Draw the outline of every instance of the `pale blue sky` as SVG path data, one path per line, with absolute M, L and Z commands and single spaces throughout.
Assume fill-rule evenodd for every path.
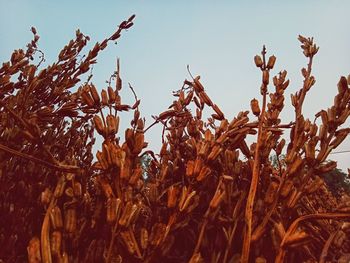
M 39 44 L 46 56 L 46 64 L 52 63 L 63 46 L 73 37 L 77 28 L 92 38 L 91 44 L 101 40 L 113 32 L 117 25 L 132 14 L 136 14 L 135 26 L 125 33 L 116 45 L 110 45 L 98 58 L 98 63 L 95 67 L 93 82 L 100 88 L 105 87 L 105 81 L 115 69 L 116 58 L 120 56 L 123 81 L 131 83 L 142 100 L 141 109 L 149 124 L 151 120 L 150 116 L 158 114 L 172 103 L 171 91 L 178 89 L 185 78 L 189 78 L 186 67 L 189 63 L 193 74 L 199 74 L 208 93 L 231 120 L 242 109 L 249 109 L 249 103 L 252 97 L 259 98 L 260 72 L 254 67 L 253 56 L 260 52 L 262 45 L 266 44 L 269 53 L 277 56 L 275 73 L 286 68 L 291 80 L 290 86 L 287 90 L 286 103 L 287 109 L 283 115 L 284 121 L 293 119 L 293 111 L 290 105 L 289 94 L 297 90 L 301 85 L 300 69 L 307 63 L 299 47 L 297 35 L 313 36 L 320 47 L 319 54 L 315 60 L 314 73 L 317 81 L 306 100 L 305 107 L 305 116 L 312 118 L 316 112 L 331 105 L 339 76 L 350 74 L 350 22 L 348 14 L 350 10 L 350 1 L 249 1 L 74 1 L 38 1 L 0 0 L 0 61 L 6 61 L 14 48 L 24 48 L 26 43 L 31 40 L 30 26 L 35 26 L 41 38 Z M 152 148 L 158 150 L 160 143 L 160 127 L 150 130 L 147 136 Z M 342 168 L 349 167 L 350 153 L 334 155 Z M 124 89 L 122 100 L 132 102 L 132 96 L 128 90 Z M 350 150 L 350 140 L 336 150 Z

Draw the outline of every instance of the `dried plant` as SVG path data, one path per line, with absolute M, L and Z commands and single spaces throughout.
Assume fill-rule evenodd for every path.
M 136 100 L 129 104 L 122 103 L 120 91 L 123 87 L 119 62 L 107 88 L 100 91 L 91 83 L 91 75 L 82 85 L 80 78 L 89 71 L 97 56 L 110 42 L 118 39 L 122 31 L 133 26 L 133 16 L 121 23 L 113 35 L 97 45 L 79 60 L 89 38 L 77 30 L 75 38 L 59 53 L 57 62 L 42 69 L 43 54 L 37 47 L 39 37 L 32 27 L 34 38 L 26 49 L 14 51 L 9 62 L 4 63 L 0 70 L 0 247 L 0 259 L 9 262 L 174 262 L 321 262 L 343 260 L 350 248 L 349 231 L 350 227 L 350 199 L 345 193 L 341 199 L 335 198 L 319 176 L 337 167 L 335 161 L 326 161 L 330 153 L 348 136 L 350 128 L 342 128 L 350 113 L 350 78 L 341 77 L 332 107 L 317 113 L 314 121 L 304 118 L 302 109 L 307 93 L 316 82 L 312 72 L 312 63 L 318 49 L 312 38 L 298 37 L 304 54 L 308 60 L 307 67 L 302 69 L 303 87 L 291 97 L 296 117 L 289 123 L 281 123 L 279 116 L 284 107 L 285 91 L 289 84 L 286 71 L 281 71 L 270 80 L 276 57 L 267 57 L 266 47 L 254 60 L 262 75 L 261 100 L 253 99 L 251 105 L 252 117 L 248 111 L 239 112 L 233 120 L 228 120 L 218 106 L 208 96 L 198 76 L 184 81 L 183 88 L 173 93 L 176 99 L 167 110 L 154 117 L 154 121 L 147 128 L 139 110 L 140 101 L 133 88 L 128 85 Z M 163 125 L 162 139 L 163 145 L 158 155 L 148 149 L 144 135 L 154 124 Z M 133 116 L 130 126 L 123 132 L 119 131 L 120 111 L 131 111 Z M 94 131 L 104 138 L 94 160 L 92 150 L 95 142 Z M 206 106 L 213 114 L 206 120 L 201 116 Z M 247 136 L 255 137 L 255 142 L 248 146 Z M 142 163 L 146 155 L 150 159 L 147 166 Z M 288 145 L 282 134 L 290 134 Z M 276 155 L 277 165 L 272 162 L 271 155 Z M 271 92 L 270 81 L 275 88 Z

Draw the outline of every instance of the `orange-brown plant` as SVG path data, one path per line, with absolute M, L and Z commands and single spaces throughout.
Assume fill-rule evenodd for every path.
M 285 91 L 289 84 L 285 70 L 270 78 L 277 57 L 266 57 L 266 47 L 254 60 L 262 75 L 260 92 L 263 100 L 252 99 L 251 104 L 252 117 L 248 111 L 241 111 L 230 121 L 207 94 L 198 76 L 184 81 L 184 86 L 173 95 L 177 98 L 167 110 L 154 117 L 154 122 L 147 128 L 139 110 L 140 101 L 133 88 L 129 87 L 135 98 L 135 103 L 123 104 L 119 93 L 123 86 L 119 63 L 106 89 L 99 89 L 90 82 L 91 76 L 82 84 L 80 78 L 89 71 L 98 54 L 109 42 L 118 39 L 122 31 L 133 26 L 133 16 L 121 23 L 112 36 L 95 45 L 82 60 L 77 59 L 89 39 L 78 30 L 75 38 L 59 53 L 58 61 L 45 68 L 41 68 L 41 56 L 38 64 L 34 64 L 36 54 L 42 54 L 37 45 L 39 38 L 33 27 L 34 38 L 25 50 L 16 50 L 0 70 L 0 244 L 0 259 L 9 262 L 192 262 L 323 262 L 344 259 L 350 247 L 349 232 L 350 219 L 349 198 L 345 194 L 340 201 L 331 195 L 320 176 L 336 167 L 336 162 L 327 161 L 328 156 L 347 136 L 350 129 L 342 127 L 350 114 L 350 78 L 340 77 L 338 92 L 331 107 L 318 113 L 313 121 L 304 118 L 302 109 L 307 93 L 316 82 L 312 72 L 312 62 L 318 50 L 312 38 L 298 37 L 309 64 L 301 70 L 304 78 L 302 88 L 291 96 L 296 118 L 288 123 L 281 123 L 279 116 L 284 107 Z M 155 124 L 163 126 L 161 151 L 157 154 L 148 149 L 144 134 Z M 124 132 L 118 130 L 121 111 L 132 111 L 134 116 L 129 126 Z M 104 139 L 93 159 L 94 132 Z M 206 106 L 213 114 L 205 120 L 202 113 Z M 145 169 L 142 163 L 145 156 L 151 160 Z M 254 136 L 255 142 L 249 145 L 246 136 Z M 288 145 L 282 134 L 290 134 Z M 276 155 L 277 166 L 271 160 L 271 155 Z

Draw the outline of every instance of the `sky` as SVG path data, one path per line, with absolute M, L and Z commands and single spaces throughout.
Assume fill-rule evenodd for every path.
M 294 114 L 289 95 L 296 92 L 302 85 L 301 68 L 306 66 L 307 62 L 301 51 L 297 36 L 300 34 L 314 38 L 320 49 L 314 61 L 313 73 L 317 82 L 306 98 L 304 106 L 304 116 L 313 120 L 315 113 L 332 105 L 337 89 L 337 83 L 341 75 L 347 76 L 350 72 L 350 22 L 348 15 L 350 8 L 350 1 L 321 0 L 317 1 L 193 1 L 184 0 L 172 1 L 86 1 L 0 0 L 0 62 L 7 61 L 14 49 L 23 48 L 32 38 L 30 27 L 35 26 L 40 36 L 39 47 L 45 53 L 46 65 L 53 63 L 56 59 L 60 50 L 75 36 L 75 30 L 79 28 L 85 35 L 89 35 L 91 39 L 90 47 L 112 34 L 121 21 L 136 13 L 135 25 L 124 33 L 116 45 L 112 44 L 99 55 L 98 62 L 94 67 L 92 81 L 99 90 L 106 87 L 106 82 L 115 69 L 116 59 L 120 58 L 123 83 L 131 83 L 141 101 L 141 113 L 146 119 L 146 126 L 152 122 L 151 115 L 157 115 L 166 109 L 173 102 L 172 91 L 177 90 L 182 86 L 183 80 L 190 78 L 186 66 L 189 65 L 193 75 L 200 75 L 206 91 L 215 103 L 219 105 L 230 121 L 240 110 L 249 110 L 251 98 L 261 99 L 259 91 L 261 76 L 253 61 L 253 57 L 261 51 L 263 44 L 267 47 L 268 55 L 274 54 L 277 58 L 273 74 L 285 69 L 291 82 L 286 92 L 285 110 L 281 117 L 284 123 L 294 119 Z M 151 149 L 158 150 L 161 144 L 161 126 L 152 128 L 146 135 Z M 349 167 L 350 153 L 343 153 L 329 156 L 338 161 L 338 167 L 344 170 Z M 129 104 L 133 102 L 132 93 L 125 87 L 122 93 L 122 100 Z M 335 150 L 337 151 L 350 150 L 350 138 Z M 121 128 L 126 127 L 127 123 L 123 123 Z

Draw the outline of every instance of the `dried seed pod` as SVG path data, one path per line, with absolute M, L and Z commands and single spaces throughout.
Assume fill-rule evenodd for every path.
M 144 146 L 144 133 L 137 132 L 135 135 L 135 144 L 132 152 L 135 154 L 139 154 L 142 150 Z
M 61 229 L 63 227 L 63 223 L 61 210 L 58 206 L 54 206 L 51 210 L 50 213 L 50 217 L 52 226 L 54 230 L 59 229 Z
M 102 104 L 103 106 L 107 106 L 108 104 L 108 98 L 107 91 L 103 89 L 101 92 Z
M 283 149 L 285 145 L 285 141 L 286 143 L 285 139 L 281 139 L 281 140 L 277 145 L 275 151 L 276 151 L 276 155 L 279 156 L 282 152 Z
M 334 147 L 332 148 L 334 149 L 340 145 L 346 138 L 348 134 L 348 132 L 342 132 L 344 133 L 340 133 L 335 136 L 335 140 L 334 138 L 333 140 L 330 144 L 330 146 Z
M 293 189 L 293 184 L 292 180 L 286 180 L 281 189 L 281 196 L 283 197 L 287 197 L 292 189 Z
M 123 231 L 119 234 L 121 234 L 121 237 L 130 254 L 134 254 L 136 251 L 136 245 L 133 240 L 129 231 Z
M 103 159 L 106 160 L 107 165 L 108 167 L 112 165 L 111 153 L 109 149 L 111 148 L 106 144 L 108 143 L 109 144 L 111 143 L 109 142 L 106 143 L 103 143 L 102 148 Z
M 100 135 L 105 136 L 105 127 L 103 123 L 101 118 L 97 115 L 96 114 L 93 118 L 94 125 L 96 129 L 96 130 Z
M 141 247 L 143 250 L 147 249 L 148 245 L 148 232 L 146 228 L 141 228 L 140 239 L 140 243 Z
M 123 226 L 127 226 L 127 222 L 129 221 L 129 218 L 131 214 L 133 209 L 133 205 L 131 201 L 128 201 L 125 206 L 123 210 L 123 212 L 119 220 L 119 225 Z
M 255 259 L 255 263 L 265 263 L 268 261 L 263 257 L 258 257 Z
M 61 176 L 56 186 L 54 193 L 54 197 L 57 198 L 61 197 L 64 191 L 66 182 L 64 176 Z
M 216 104 L 213 104 L 212 109 L 213 107 L 213 109 L 216 113 L 218 116 L 218 120 L 223 120 L 225 118 L 223 113 L 220 109 Z
M 197 181 L 203 181 L 206 177 L 210 175 L 212 171 L 211 170 L 208 166 L 204 165 L 201 170 L 198 176 L 196 177 Z
M 178 189 L 173 185 L 169 187 L 167 193 L 168 193 L 167 197 L 168 195 L 167 202 L 167 206 L 168 208 L 172 208 L 176 206 L 177 199 L 177 195 Z
M 106 118 L 107 126 L 107 130 L 109 135 L 114 135 L 118 132 L 119 124 L 119 116 L 110 115 L 109 113 Z
M 330 171 L 335 169 L 337 166 L 337 162 L 334 161 L 330 161 L 325 164 L 321 165 L 317 168 L 317 171 L 322 174 L 322 173 L 326 173 Z
M 252 100 L 251 101 L 251 109 L 253 113 L 255 116 L 259 116 L 260 114 L 260 109 L 258 100 L 254 99 Z
M 277 193 L 277 191 L 279 184 L 277 182 L 273 181 L 271 181 L 265 195 L 265 200 L 264 198 L 265 203 L 270 204 L 273 202 L 275 197 Z
M 107 222 L 110 223 L 114 222 L 118 217 L 120 209 L 121 201 L 119 198 L 116 198 L 112 197 L 107 200 Z
M 104 179 L 100 177 L 98 180 L 104 193 L 106 198 L 108 199 L 115 196 L 112 189 L 111 185 Z
M 116 94 L 112 87 L 109 86 L 107 89 L 109 98 L 109 103 L 115 103 L 116 101 Z
M 90 95 L 86 90 L 83 90 L 81 94 L 81 96 L 83 103 L 87 105 L 89 107 L 94 107 L 95 105 L 94 106 L 94 101 L 92 97 Z
M 193 160 L 189 160 L 186 165 L 186 176 L 190 176 L 189 177 L 193 176 L 194 172 L 194 162 Z
M 52 196 L 53 195 L 51 190 L 49 188 L 45 188 L 45 189 L 41 194 L 41 200 L 42 204 L 46 205 L 50 203 Z
M 51 235 L 51 251 L 53 255 L 57 256 L 61 254 L 61 247 L 62 239 L 62 235 L 60 231 L 54 231 Z
M 255 65 L 260 68 L 262 67 L 263 63 L 262 58 L 258 55 L 257 54 L 254 58 Z
M 82 187 L 80 183 L 78 182 L 74 182 L 73 187 L 73 191 L 75 196 L 77 197 L 81 197 L 82 193 Z
M 297 156 L 293 162 L 292 162 L 290 167 L 289 169 L 289 173 L 290 175 L 294 174 L 299 171 L 300 168 L 302 168 L 302 164 L 304 163 L 303 159 L 301 157 Z
M 40 245 L 40 241 L 38 237 L 33 237 L 29 242 L 27 249 L 28 257 L 28 262 L 31 263 L 40 263 L 41 261 Z
M 100 103 L 100 98 L 96 88 L 94 85 L 91 85 L 89 86 L 90 90 L 89 88 L 92 97 L 94 101 L 95 105 L 99 105 Z
M 208 161 L 214 161 L 218 157 L 222 150 L 221 146 L 219 145 L 215 145 L 212 149 L 210 153 L 207 158 Z
M 267 86 L 269 83 L 269 74 L 268 70 L 264 70 L 263 73 L 262 78 L 262 82 L 264 86 Z
M 339 81 L 338 84 L 338 90 L 339 94 L 343 95 L 346 91 L 347 91 L 348 87 L 347 79 L 343 76 L 342 76 Z
M 64 218 L 65 222 L 65 231 L 67 231 L 69 233 L 73 233 L 76 231 L 77 227 L 77 217 L 75 208 L 68 208 L 65 212 Z
M 109 165 L 102 152 L 98 151 L 97 150 L 96 157 L 103 170 L 107 170 Z
M 203 160 L 201 158 L 197 158 L 194 163 L 193 175 L 196 176 L 198 176 L 202 168 L 203 164 Z
M 205 92 L 206 91 L 203 91 L 199 93 L 199 96 L 202 102 L 206 104 L 211 107 L 213 104 L 213 103 L 209 97 Z
M 268 62 L 266 66 L 268 69 L 273 69 L 276 59 L 277 58 L 273 55 L 269 57 Z

